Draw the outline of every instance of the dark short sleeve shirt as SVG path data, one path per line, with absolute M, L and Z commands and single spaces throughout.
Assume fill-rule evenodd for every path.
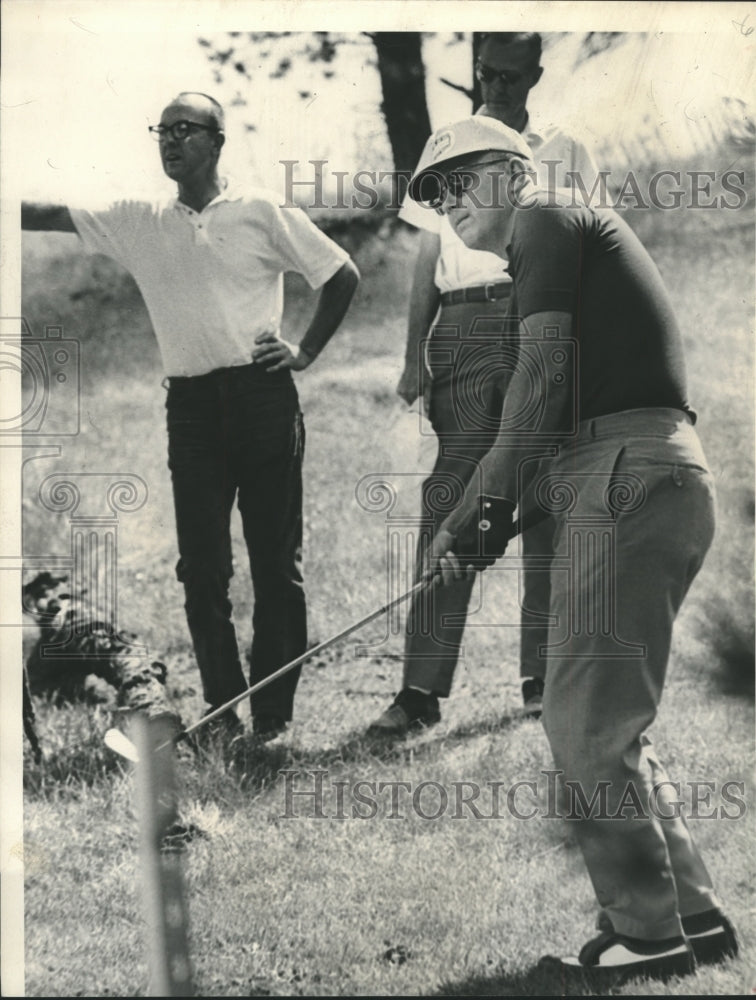
M 509 312 L 522 319 L 545 310 L 569 312 L 573 321 L 572 335 L 578 342 L 579 420 L 625 410 L 649 407 L 669 407 L 683 410 L 694 416 L 688 405 L 685 366 L 680 332 L 668 294 L 654 262 L 628 225 L 612 209 L 594 209 L 574 203 L 569 192 L 539 192 L 531 204 L 516 211 L 511 241 L 507 249 L 514 286 Z

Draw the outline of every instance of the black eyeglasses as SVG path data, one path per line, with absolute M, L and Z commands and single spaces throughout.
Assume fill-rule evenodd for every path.
M 518 83 L 524 78 L 525 74 L 521 72 L 512 70 L 499 70 L 488 66 L 478 61 L 475 68 L 475 75 L 479 82 L 489 84 L 497 80 L 505 86 L 512 86 Z
M 444 177 L 440 176 L 435 177 L 437 188 L 436 192 L 424 200 L 424 204 L 442 214 L 444 204 L 449 193 L 457 200 L 465 193 L 474 189 L 479 178 L 469 171 L 475 168 L 487 167 L 497 164 L 507 162 L 510 158 L 510 154 L 492 160 L 465 164 L 463 168 L 449 173 Z
M 200 129 L 217 133 L 219 130 L 215 127 L 185 120 L 179 120 L 168 126 L 162 124 L 149 126 L 148 129 L 153 138 L 159 142 L 164 140 L 167 135 L 170 135 L 174 140 L 183 141 L 192 134 L 195 129 Z

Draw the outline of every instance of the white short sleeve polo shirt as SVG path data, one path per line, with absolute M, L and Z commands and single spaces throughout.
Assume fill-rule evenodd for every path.
M 142 292 L 157 338 L 167 376 L 194 376 L 222 367 L 230 367 L 249 363 L 257 334 L 280 325 L 283 306 L 283 273 L 290 270 L 302 274 L 312 288 L 320 288 L 349 259 L 347 253 L 316 227 L 301 209 L 282 207 L 275 191 L 229 186 L 199 213 L 175 199 L 156 203 L 133 201 L 116 202 L 102 212 L 71 208 L 72 217 L 86 252 L 107 254 L 130 271 Z

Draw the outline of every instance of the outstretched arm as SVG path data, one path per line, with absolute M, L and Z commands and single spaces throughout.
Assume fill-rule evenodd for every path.
M 72 217 L 68 208 L 62 205 L 22 202 L 21 209 L 21 228 L 24 230 L 76 232 Z
M 359 270 L 349 259 L 339 269 L 322 287 L 313 318 L 299 346 L 291 345 L 277 336 L 275 332 L 265 332 L 256 338 L 257 346 L 252 355 L 253 361 L 261 363 L 271 372 L 286 368 L 302 370 L 311 364 L 329 341 L 343 319 L 359 281 Z

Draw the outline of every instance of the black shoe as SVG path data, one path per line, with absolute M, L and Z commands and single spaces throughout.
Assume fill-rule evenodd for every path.
M 685 938 L 681 936 L 660 940 L 642 940 L 610 932 L 604 932 L 585 944 L 577 957 L 557 958 L 545 958 L 544 963 L 555 964 L 563 977 L 598 988 L 613 986 L 632 978 L 641 977 L 665 981 L 671 977 L 689 974 L 695 971 L 695 958 L 691 946 Z
M 426 694 L 412 688 L 403 688 L 398 694 L 390 707 L 370 725 L 367 731 L 367 736 L 398 737 L 406 735 L 410 730 L 430 726 L 440 721 L 441 716 L 437 696 L 433 694 Z
M 522 686 L 522 693 L 524 705 L 524 711 L 526 716 L 536 719 L 540 718 L 542 711 L 544 688 L 544 679 L 536 677 L 523 679 Z
M 267 742 L 272 740 L 285 731 L 288 722 L 282 717 L 276 714 L 264 713 L 253 715 L 253 734 L 262 742 Z
M 739 949 L 737 937 L 734 927 L 725 915 L 717 907 L 682 919 L 683 930 L 691 945 L 697 962 L 701 964 L 714 964 L 737 956 Z

